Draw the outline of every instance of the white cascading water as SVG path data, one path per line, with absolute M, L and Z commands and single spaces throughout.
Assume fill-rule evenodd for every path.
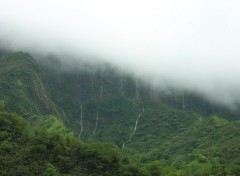
M 139 119 L 141 116 L 141 114 L 139 114 L 138 118 L 136 120 L 134 129 L 130 136 L 129 141 L 130 143 L 132 140 L 132 138 L 135 133 L 136 132 Z
M 80 129 L 79 138 L 80 138 L 83 131 L 83 118 L 82 109 L 82 105 L 81 107 L 81 111 L 80 124 Z
M 125 141 L 122 146 L 122 150 L 125 146 Z
M 135 126 L 133 131 L 130 135 L 128 142 L 130 143 L 132 140 L 133 135 L 135 134 L 137 129 L 139 120 L 141 116 L 141 113 L 140 113 L 135 122 Z M 145 112 L 145 108 L 143 106 L 142 111 L 143 114 Z M 122 150 L 125 146 L 125 141 L 122 146 Z
M 120 90 L 122 94 L 123 92 L 123 80 L 122 77 L 120 83 L 121 83 L 120 86 Z
M 100 91 L 100 100 L 102 100 L 103 94 L 103 86 L 101 84 Z
M 185 108 L 185 94 L 183 92 L 182 99 L 182 109 L 184 112 Z
M 139 100 L 139 84 L 137 79 L 136 82 L 136 99 Z
M 93 133 L 95 135 L 97 128 L 98 124 L 99 114 L 97 110 L 96 122 L 95 123 L 95 127 Z

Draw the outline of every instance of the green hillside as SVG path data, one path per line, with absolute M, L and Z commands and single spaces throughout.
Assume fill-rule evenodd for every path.
M 41 58 L 41 61 L 35 60 L 27 53 L 19 52 L 17 53 L 5 53 L 0 55 L 0 111 L 7 111 L 1 115 L 2 121 L 1 125 L 3 136 L 1 140 L 1 145 L 8 141 L 12 152 L 10 156 L 1 149 L 3 160 L 13 165 L 12 174 L 17 161 L 25 160 L 23 154 L 37 158 L 36 162 L 28 162 L 20 167 L 30 173 L 36 170 L 36 175 L 52 169 L 56 174 L 87 175 L 125 175 L 163 175 L 237 175 L 240 171 L 239 163 L 240 155 L 238 148 L 240 147 L 239 138 L 240 124 L 238 111 L 232 111 L 226 108 L 206 101 L 198 95 L 191 92 L 169 89 L 169 91 L 157 90 L 128 74 L 120 72 L 116 69 L 105 64 L 96 67 L 84 65 L 74 68 L 70 68 L 54 58 Z M 11 136 L 14 132 L 5 129 L 15 128 L 14 123 L 21 125 L 19 141 L 15 137 L 11 138 L 4 136 L 6 130 Z M 85 159 L 80 161 L 81 153 L 76 153 L 77 148 L 84 148 L 83 152 L 90 150 L 90 154 L 84 155 Z M 55 143 L 50 145 L 54 148 L 46 151 L 47 141 L 50 142 L 54 137 Z M 29 146 L 43 151 L 40 155 L 30 151 Z M 2 172 L 7 175 L 7 165 L 3 163 Z M 111 167 L 112 158 L 117 157 L 116 165 Z M 92 170 L 91 168 L 101 163 L 104 165 Z M 15 119 L 16 122 L 6 122 L 6 119 Z M 87 164 L 96 162 L 92 167 Z M 114 153 L 107 154 L 108 149 Z M 17 115 L 8 114 L 12 112 L 19 114 Z M 58 116 L 58 120 L 51 116 Z M 26 141 L 22 145 L 20 141 Z M 15 149 L 12 145 L 18 145 Z M 65 167 L 63 163 L 70 165 Z M 65 149 L 70 150 L 67 154 Z M 40 162 L 42 167 L 38 168 Z M 70 134 L 68 130 L 75 134 Z M 115 144 L 105 144 L 110 142 Z M 58 125 L 55 129 L 54 124 Z M 107 158 L 105 163 L 105 154 Z M 127 154 L 129 158 L 125 159 Z M 56 146 L 60 147 L 55 150 Z
M 10 112 L 16 112 L 20 114 L 26 113 L 33 114 L 46 114 L 54 112 L 54 107 L 52 101 L 48 97 L 46 89 L 45 91 L 45 86 L 42 81 L 42 76 L 37 64 L 33 58 L 29 54 L 21 52 L 17 52 L 19 53 L 1 54 L 0 57 L 0 98 L 5 105 L 5 109 Z

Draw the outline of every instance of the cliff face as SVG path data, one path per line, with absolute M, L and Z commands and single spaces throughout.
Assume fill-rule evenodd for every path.
M 4 102 L 6 110 L 12 112 L 16 112 L 20 114 L 26 113 L 35 114 L 44 114 L 53 113 L 53 104 L 48 97 L 47 92 L 44 85 L 42 81 L 41 71 L 39 69 L 37 64 L 34 60 L 29 54 L 21 52 L 16 53 L 4 54 L 0 56 L 0 98 Z

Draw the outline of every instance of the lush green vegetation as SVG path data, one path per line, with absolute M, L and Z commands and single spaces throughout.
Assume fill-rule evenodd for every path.
M 20 53 L 0 54 L 0 144 L 0 175 L 112 175 L 221 175 L 237 175 L 240 171 L 239 134 L 240 129 L 239 112 L 234 112 L 220 106 L 206 102 L 197 95 L 187 92 L 178 92 L 171 90 L 167 93 L 155 90 L 150 87 L 126 74 L 121 74 L 108 66 L 102 65 L 97 68 L 87 66 L 71 69 L 64 68 L 59 61 L 49 58 L 38 63 L 27 53 L 19 52 Z M 80 142 L 78 135 L 80 131 L 80 122 L 81 112 L 83 116 L 83 130 Z M 137 127 L 134 133 L 137 120 Z
M 16 115 L 1 112 L 0 117 L 1 126 L 0 131 L 1 142 L 0 146 L 1 160 L 0 168 L 1 175 L 61 175 L 59 174 L 68 175 L 122 175 L 122 173 L 128 173 L 128 175 L 135 175 L 140 171 L 137 166 L 129 164 L 128 159 L 121 156 L 119 149 L 112 144 L 107 144 L 94 142 L 90 142 L 85 144 L 83 143 L 71 133 L 67 132 L 66 128 L 56 118 L 51 116 L 47 117 L 39 117 L 34 126 L 31 126 L 25 121 Z
M 35 114 L 45 114 L 54 112 L 54 107 L 52 101 L 48 97 L 47 92 L 44 85 L 43 85 L 41 73 L 37 65 L 37 64 L 29 54 L 21 52 L 17 53 L 5 54 L 0 55 L 0 99 L 5 105 L 5 110 L 12 112 L 16 112 L 20 114 L 26 113 Z

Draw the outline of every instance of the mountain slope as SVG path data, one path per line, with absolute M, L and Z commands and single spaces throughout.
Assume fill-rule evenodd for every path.
M 0 60 L 0 97 L 4 102 L 6 111 L 15 112 L 22 114 L 25 113 L 40 114 L 44 114 L 53 113 L 54 111 L 53 103 L 51 101 L 48 97 L 44 85 L 42 81 L 41 74 L 36 62 L 32 58 L 29 54 L 21 52 L 17 52 L 19 53 L 5 54 L 1 55 Z
M 9 53 L 1 54 L 0 59 L 0 110 L 5 110 L 9 112 L 16 112 L 25 118 L 33 125 L 34 119 L 41 117 L 33 115 L 40 115 L 52 114 L 56 116 L 83 141 L 113 142 L 125 152 L 133 156 L 144 163 L 151 169 L 170 166 L 176 169 L 175 174 L 184 175 L 208 175 L 212 174 L 217 175 L 233 175 L 239 171 L 238 164 L 240 157 L 237 148 L 239 148 L 238 140 L 239 122 L 239 113 L 227 109 L 220 106 L 209 103 L 195 94 L 189 92 L 183 91 L 182 92 L 171 90 L 167 93 L 162 90 L 157 90 L 137 79 L 127 74 L 120 73 L 110 66 L 102 65 L 97 68 L 80 67 L 73 69 L 59 69 L 64 67 L 58 60 L 54 60 L 50 58 L 45 62 L 44 57 L 41 62 L 34 60 L 29 54 L 20 52 L 18 53 Z

